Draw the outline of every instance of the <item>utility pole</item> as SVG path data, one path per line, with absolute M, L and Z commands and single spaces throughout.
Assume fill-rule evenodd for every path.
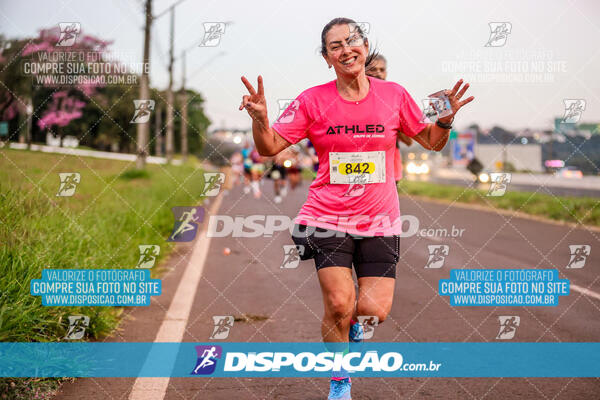
M 167 105 L 166 122 L 166 156 L 168 164 L 172 161 L 174 149 L 173 128 L 173 108 L 174 98 L 172 89 L 173 85 L 174 41 L 174 15 L 175 9 L 173 5 L 170 9 L 171 16 L 170 35 L 169 67 L 169 83 L 166 96 Z
M 149 62 L 150 35 L 152 20 L 152 0 L 146 0 L 145 11 L 146 21 L 145 19 L 144 40 L 143 61 L 140 86 L 140 100 L 149 100 L 149 76 L 148 78 Z M 149 134 L 149 123 L 141 123 L 137 125 L 137 153 L 136 166 L 139 170 L 145 168 L 146 158 L 147 152 L 146 148 Z
M 165 149 L 167 162 L 171 162 L 173 157 L 174 149 L 173 114 L 174 114 L 173 75 L 174 53 L 174 35 L 175 13 L 175 8 L 186 0 L 179 0 L 167 9 L 155 16 L 154 19 L 157 19 L 169 12 L 171 17 L 170 26 L 170 38 L 169 61 L 169 83 L 166 95 L 167 108 L 166 109 L 166 122 Z M 183 55 L 184 60 L 182 90 L 183 94 L 182 117 L 182 129 L 181 148 L 184 159 L 187 157 L 188 150 L 187 125 L 187 94 L 185 90 L 185 52 L 188 50 L 184 50 Z M 232 22 L 226 22 L 227 26 Z
M 186 53 L 185 49 L 182 53 L 182 77 L 181 98 L 182 109 L 181 128 L 181 150 L 183 161 L 187 160 L 188 152 L 188 137 L 187 133 L 188 113 L 188 109 L 187 92 L 185 87 L 186 73 Z
M 27 149 L 29 150 L 31 149 L 32 139 L 32 117 L 33 111 L 32 98 L 27 99 L 26 112 L 27 116 L 26 131 Z
M 181 150 L 183 159 L 186 160 L 189 152 L 188 139 L 188 99 L 186 87 L 186 53 L 193 48 L 191 47 L 182 51 L 181 61 L 182 63 L 182 84 L 180 100 L 182 105 L 181 108 Z M 217 58 L 225 54 L 225 52 L 219 52 L 202 65 L 192 76 L 203 69 Z
M 163 155 L 163 147 L 162 124 L 162 108 L 159 101 L 156 105 L 155 116 L 155 154 L 159 157 Z

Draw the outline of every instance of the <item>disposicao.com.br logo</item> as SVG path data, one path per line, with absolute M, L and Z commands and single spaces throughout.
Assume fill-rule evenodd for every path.
M 248 238 L 263 237 L 271 237 L 275 234 L 287 231 L 293 236 L 305 237 L 306 232 L 296 230 L 293 218 L 286 215 L 268 215 L 258 214 L 245 216 L 213 215 L 209 217 L 207 229 L 207 237 L 217 238 L 226 237 Z M 415 215 L 402 215 L 394 219 L 384 213 L 373 216 L 365 215 L 326 215 L 319 217 L 317 221 L 329 224 L 341 224 L 352 230 L 359 232 L 382 231 L 390 230 L 392 226 L 402 226 L 400 237 L 410 237 L 414 236 L 429 237 L 435 236 L 446 237 L 462 237 L 465 229 L 460 229 L 452 225 L 451 229 L 436 226 L 420 229 L 420 221 Z M 323 232 L 313 232 L 317 229 L 310 226 L 306 228 L 309 235 L 314 233 L 316 237 L 329 237 L 335 235 L 342 237 L 346 234 L 340 231 L 330 230 Z
M 224 352 L 218 358 L 224 358 L 222 373 L 236 373 L 242 376 L 246 373 L 262 372 L 266 376 L 275 375 L 280 372 L 287 372 L 296 374 L 300 373 L 340 371 L 342 368 L 351 373 L 388 372 L 412 372 L 416 371 L 431 372 L 438 372 L 442 364 L 432 361 L 420 363 L 405 363 L 402 354 L 395 352 L 381 352 L 374 350 L 363 352 L 349 352 L 345 354 L 341 352 L 302 352 L 298 353 L 270 351 L 262 352 Z M 209 346 L 202 347 L 203 355 L 198 354 L 199 358 L 197 365 L 192 375 L 198 375 L 198 370 L 207 358 L 205 354 Z M 202 374 L 212 374 L 215 370 L 216 363 L 211 365 L 210 372 L 206 371 Z

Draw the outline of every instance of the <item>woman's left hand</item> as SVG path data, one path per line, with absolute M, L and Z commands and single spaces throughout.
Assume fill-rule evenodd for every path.
M 455 85 L 452 90 L 447 90 L 445 91 L 451 106 L 452 114 L 443 118 L 438 119 L 443 123 L 451 123 L 453 120 L 455 115 L 460 108 L 474 100 L 473 95 L 461 101 L 461 99 L 470 85 L 467 83 L 463 85 L 463 81 L 461 78 Z

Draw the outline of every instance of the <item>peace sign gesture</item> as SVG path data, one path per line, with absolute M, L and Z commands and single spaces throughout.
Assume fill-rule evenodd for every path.
M 249 92 L 249 95 L 244 95 L 239 110 L 246 108 L 249 114 L 254 120 L 263 121 L 268 121 L 266 102 L 264 94 L 263 79 L 259 74 L 258 79 L 258 91 L 255 91 L 254 87 L 250 83 L 243 75 L 241 79 Z
M 440 118 L 440 122 L 445 123 L 451 122 L 455 115 L 457 111 L 465 105 L 472 101 L 475 97 L 471 96 L 461 101 L 462 96 L 464 95 L 469 86 L 468 82 L 462 87 L 463 79 L 460 79 L 455 85 L 452 90 L 446 90 L 445 92 L 447 96 L 451 106 L 452 114 L 444 118 Z

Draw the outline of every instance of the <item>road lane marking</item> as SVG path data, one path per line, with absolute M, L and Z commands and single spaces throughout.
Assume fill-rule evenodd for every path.
M 596 299 L 600 301 L 600 294 L 591 290 L 588 289 L 571 283 L 570 286 L 571 289 L 580 293 Z
M 187 325 L 190 313 L 207 256 L 211 238 L 206 236 L 207 222 L 201 230 L 197 238 L 190 258 L 186 266 L 168 310 L 158 331 L 154 342 L 181 342 Z M 129 396 L 129 400 L 163 400 L 171 377 L 137 377 Z M 208 215 L 215 215 L 219 208 L 222 201 L 223 195 L 218 195 L 211 206 Z M 174 362 L 175 353 L 170 361 Z

